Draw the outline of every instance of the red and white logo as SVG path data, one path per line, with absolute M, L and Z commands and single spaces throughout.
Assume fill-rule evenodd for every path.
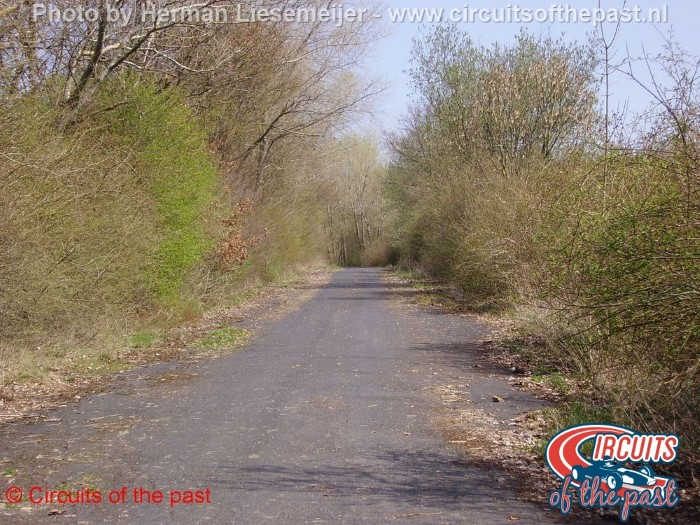
M 550 494 L 550 506 L 557 507 L 566 515 L 572 510 L 572 498 L 569 492 L 570 488 L 577 488 L 579 504 L 583 507 L 619 507 L 620 521 L 627 521 L 631 509 L 635 507 L 668 508 L 675 506 L 679 501 L 675 479 L 656 475 L 650 463 L 670 463 L 676 459 L 679 441 L 677 436 L 668 434 L 643 434 L 621 426 L 602 423 L 593 423 L 574 426 L 561 431 L 550 440 L 545 451 L 545 460 L 554 474 L 562 480 L 562 488 Z M 585 455 L 584 448 L 589 452 L 589 458 Z
M 584 479 L 598 476 L 605 487 L 616 491 L 621 489 L 650 490 L 657 486 L 663 489 L 671 478 L 656 476 L 650 466 L 644 465 L 637 469 L 628 468 L 620 463 L 629 462 L 671 463 L 677 456 L 678 438 L 674 435 L 659 435 L 639 434 L 625 427 L 608 424 L 586 424 L 568 428 L 555 435 L 546 446 L 545 459 L 550 469 L 561 479 L 571 476 L 571 483 L 578 487 Z M 592 453 L 590 459 L 583 455 L 582 445 L 592 440 Z

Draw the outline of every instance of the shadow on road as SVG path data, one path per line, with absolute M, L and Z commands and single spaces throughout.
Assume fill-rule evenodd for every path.
M 357 505 L 357 498 L 361 496 L 366 504 L 385 502 L 389 499 L 410 506 L 429 507 L 442 510 L 453 510 L 464 509 L 465 504 L 479 510 L 480 514 L 491 511 L 502 518 L 507 507 L 498 497 L 494 497 L 495 492 L 507 487 L 505 477 L 499 476 L 497 472 L 476 468 L 446 453 L 442 454 L 431 451 L 394 450 L 382 452 L 374 455 L 358 457 L 355 463 L 345 466 L 329 465 L 313 466 L 262 464 L 258 466 L 222 466 L 217 469 L 217 478 L 210 480 L 212 486 L 234 491 L 261 491 L 273 493 L 311 493 L 338 498 L 347 498 L 347 505 Z

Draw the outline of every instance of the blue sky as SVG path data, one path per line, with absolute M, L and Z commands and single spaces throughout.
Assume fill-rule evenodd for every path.
M 516 4 L 523 8 L 547 8 L 553 4 L 568 4 L 577 8 L 597 6 L 597 0 L 520 0 L 504 1 L 484 0 L 450 1 L 386 0 L 384 4 L 382 24 L 388 35 L 374 45 L 365 67 L 366 74 L 382 79 L 388 86 L 386 93 L 379 99 L 376 113 L 371 126 L 377 132 L 391 131 L 400 127 L 400 118 L 406 114 L 410 99 L 410 88 L 407 75 L 412 39 L 432 25 L 425 23 L 390 23 L 385 8 L 410 7 L 443 7 L 447 9 L 460 8 L 466 5 L 476 8 L 512 5 Z M 696 0 L 628 0 L 627 5 L 637 5 L 644 9 L 668 5 L 669 23 L 665 24 L 628 23 L 622 25 L 616 44 L 617 54 L 620 58 L 624 57 L 628 47 L 632 55 L 640 55 L 643 46 L 652 55 L 660 51 L 663 44 L 662 35 L 672 29 L 675 39 L 692 55 L 700 55 L 700 3 Z M 562 35 L 568 40 L 585 40 L 587 34 L 596 30 L 592 23 L 492 23 L 474 22 L 457 24 L 460 28 L 468 32 L 477 43 L 487 45 L 497 41 L 505 43 L 511 41 L 523 25 L 534 34 L 549 34 L 555 37 Z M 611 95 L 614 107 L 627 102 L 631 112 L 642 110 L 650 101 L 642 90 L 618 74 L 611 79 Z M 602 7 L 621 7 L 624 0 L 603 0 Z M 612 23 L 608 31 L 615 29 Z

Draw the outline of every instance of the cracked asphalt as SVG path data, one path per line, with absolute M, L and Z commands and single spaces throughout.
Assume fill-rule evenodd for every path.
M 163 504 L 101 504 L 65 506 L 39 505 L 0 511 L 0 523 L 165 523 L 266 524 L 345 523 L 478 524 L 501 523 L 558 523 L 558 514 L 540 505 L 521 502 L 516 498 L 515 483 L 502 471 L 475 467 L 443 441 L 433 419 L 437 402 L 427 392 L 447 369 L 457 373 L 473 359 L 468 349 L 486 332 L 470 319 L 401 306 L 395 298 L 400 292 L 384 281 L 380 269 L 349 269 L 336 272 L 331 282 L 296 311 L 279 320 L 267 322 L 247 348 L 218 359 L 146 366 L 122 375 L 105 393 L 83 399 L 80 403 L 51 412 L 50 419 L 38 424 L 14 424 L 0 432 L 0 458 L 17 466 L 15 484 L 27 491 L 30 486 L 75 489 L 81 484 L 101 490 L 141 487 L 165 492 Z M 169 506 L 169 490 L 210 490 L 211 503 Z M 495 410 L 522 411 L 537 404 L 526 396 L 514 394 L 506 403 L 493 404 Z M 496 385 L 506 397 L 502 381 Z

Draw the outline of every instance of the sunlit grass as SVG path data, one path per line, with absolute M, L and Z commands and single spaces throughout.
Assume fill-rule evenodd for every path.
M 226 327 L 214 330 L 199 340 L 197 346 L 208 349 L 216 349 L 238 347 L 244 344 L 249 339 L 250 334 L 247 330 L 231 327 Z

